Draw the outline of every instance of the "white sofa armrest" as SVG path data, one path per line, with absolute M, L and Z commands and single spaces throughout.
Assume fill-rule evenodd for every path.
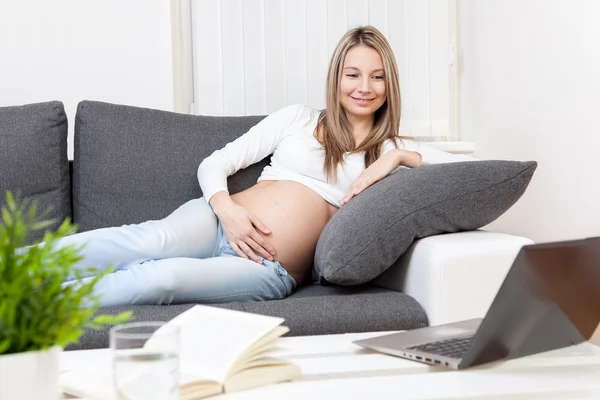
M 464 232 L 436 235 L 415 241 L 395 266 L 387 270 L 371 283 L 381 287 L 402 292 L 412 297 L 419 302 L 425 311 L 430 325 L 435 325 L 484 316 L 488 309 L 521 247 L 533 243 L 530 239 L 501 233 L 478 230 Z

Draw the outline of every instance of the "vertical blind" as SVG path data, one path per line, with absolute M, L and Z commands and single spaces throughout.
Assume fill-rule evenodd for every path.
M 400 134 L 419 137 L 433 136 L 438 137 L 451 135 L 453 78 L 451 44 L 454 39 L 452 31 L 452 0 L 192 0 L 191 5 L 194 96 L 193 113 L 200 115 L 232 116 L 268 114 L 290 104 L 301 103 L 319 109 L 325 108 L 325 83 L 329 60 L 337 43 L 348 29 L 361 25 L 373 25 L 386 36 L 394 52 L 399 68 L 402 103 L 402 118 Z

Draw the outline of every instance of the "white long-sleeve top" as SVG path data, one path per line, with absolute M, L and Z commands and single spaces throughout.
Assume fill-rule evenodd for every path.
M 313 135 L 318 121 L 319 111 L 304 105 L 292 105 L 283 108 L 266 117 L 242 136 L 216 151 L 202 161 L 198 169 L 198 180 L 205 198 L 208 202 L 216 192 L 227 191 L 227 177 L 259 161 L 272 154 L 271 163 L 264 168 L 258 180 L 286 180 L 298 182 L 310 188 L 334 206 L 340 207 L 340 203 L 352 183 L 364 169 L 364 152 L 344 154 L 344 162 L 338 166 L 336 182 L 328 182 L 323 168 L 324 162 L 324 148 Z M 421 165 L 476 160 L 469 156 L 451 154 L 412 140 L 398 140 L 399 148 L 419 152 L 423 158 Z M 382 154 L 396 147 L 390 139 L 384 143 Z

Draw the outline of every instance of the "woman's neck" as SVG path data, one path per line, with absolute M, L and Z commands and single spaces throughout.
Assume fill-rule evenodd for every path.
M 374 118 L 373 116 L 361 118 L 352 117 L 348 116 L 348 119 L 352 128 L 352 133 L 357 147 L 361 144 L 364 139 L 370 134 L 374 124 Z

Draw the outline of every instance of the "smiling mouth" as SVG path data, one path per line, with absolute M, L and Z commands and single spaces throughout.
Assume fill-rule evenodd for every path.
M 365 103 L 365 104 L 370 102 L 374 100 L 374 98 L 370 99 L 364 99 L 352 97 L 354 100 L 360 103 Z

